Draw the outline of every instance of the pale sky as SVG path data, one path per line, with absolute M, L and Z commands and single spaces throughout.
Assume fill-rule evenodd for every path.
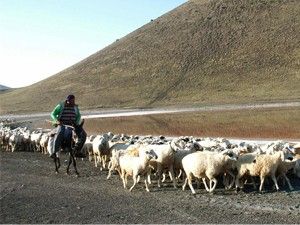
M 121 38 L 154 19 L 184 3 L 187 0 L 0 0 L 0 84 L 10 87 L 16 88 L 30 85 L 51 76 L 76 63 L 107 46 L 112 43 L 117 39 Z

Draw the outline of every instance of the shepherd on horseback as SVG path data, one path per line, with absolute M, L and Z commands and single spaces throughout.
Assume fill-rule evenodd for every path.
M 61 148 L 63 144 L 66 140 L 66 129 L 71 126 L 74 127 L 74 131 L 77 137 L 74 147 L 70 153 L 76 157 L 81 158 L 85 157 L 85 154 L 81 151 L 84 144 L 86 140 L 87 135 L 82 126 L 84 122 L 80 123 L 81 119 L 81 115 L 78 107 L 75 103 L 75 96 L 71 94 L 72 95 L 68 95 L 65 101 L 59 103 L 54 109 L 51 114 L 51 117 L 53 121 L 54 126 L 56 126 L 56 130 L 54 138 L 53 149 L 52 153 L 50 157 L 56 159 L 56 154 Z

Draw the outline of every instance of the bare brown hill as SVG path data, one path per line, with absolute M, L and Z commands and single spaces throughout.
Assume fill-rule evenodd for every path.
M 57 102 L 71 92 L 78 96 L 78 103 L 85 109 L 108 107 L 147 107 L 173 105 L 194 105 L 224 103 L 234 103 L 268 101 L 287 101 L 300 100 L 300 1 L 294 0 L 191 0 L 186 3 L 154 20 L 69 68 L 47 79 L 27 87 L 6 92 L 0 94 L 0 113 L 39 111 L 49 111 Z

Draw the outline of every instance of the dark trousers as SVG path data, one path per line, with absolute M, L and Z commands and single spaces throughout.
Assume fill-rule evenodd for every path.
M 63 143 L 66 139 L 67 138 L 69 138 L 69 134 L 70 136 L 68 129 L 64 126 L 58 125 L 56 129 L 56 133 L 54 139 L 53 147 L 54 149 L 54 153 L 58 152 L 60 149 Z M 87 135 L 82 126 L 75 126 L 75 132 L 77 137 L 76 142 L 74 148 L 75 152 L 80 152 L 86 140 Z
M 75 152 L 81 152 L 81 151 L 86 140 L 87 134 L 83 128 L 81 127 L 83 126 L 75 126 L 75 132 L 77 136 L 77 140 L 74 147 L 75 148 Z

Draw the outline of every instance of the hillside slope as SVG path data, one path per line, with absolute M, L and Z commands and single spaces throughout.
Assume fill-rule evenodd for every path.
M 191 0 L 186 3 L 154 20 L 69 68 L 49 78 L 30 86 L 5 93 L 0 94 L 0 113 L 35 111 L 50 111 L 56 103 L 71 92 L 78 96 L 77 101 L 84 109 L 107 107 L 148 107 L 172 105 L 194 105 L 224 103 L 271 101 L 281 101 L 300 100 L 300 1 L 292 0 Z

